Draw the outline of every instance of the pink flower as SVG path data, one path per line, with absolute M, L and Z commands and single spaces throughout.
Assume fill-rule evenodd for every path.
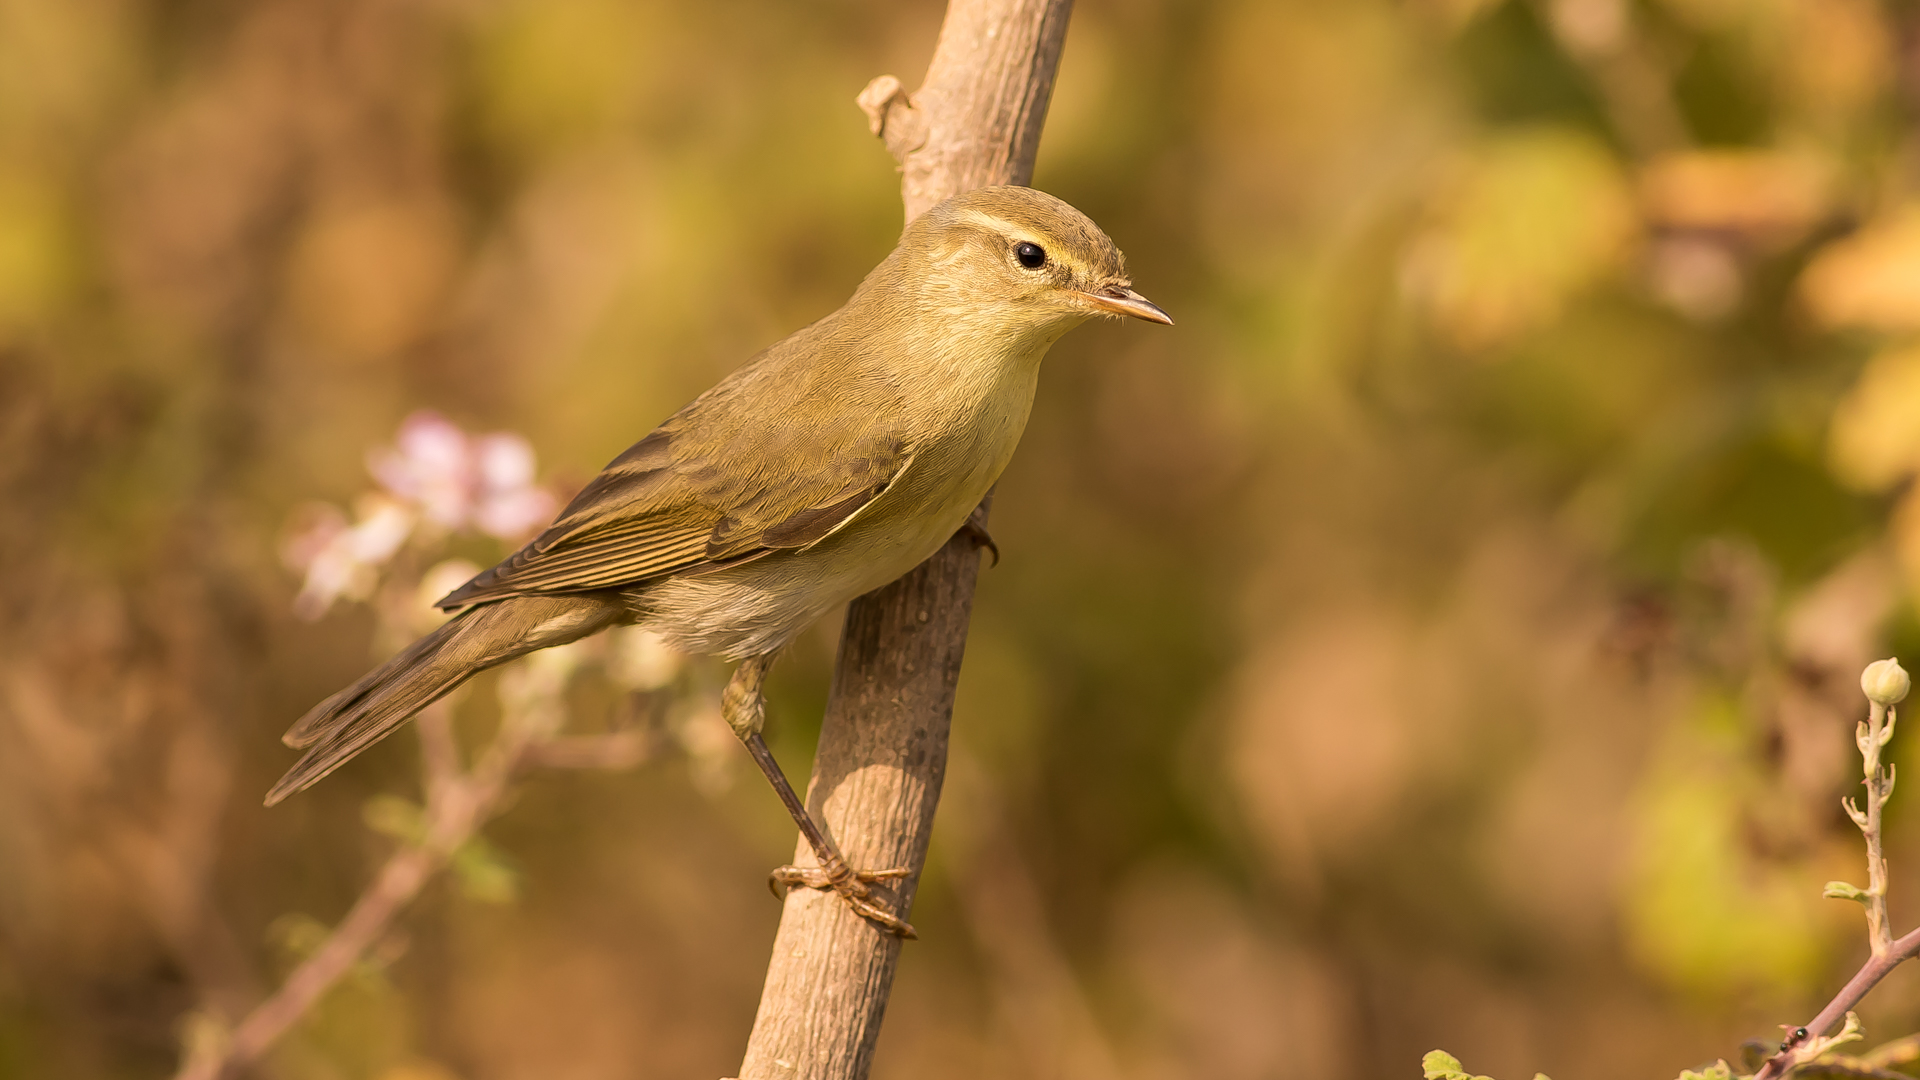
M 417 521 L 412 511 L 392 499 L 376 493 L 361 497 L 357 506 L 359 520 L 349 527 L 345 515 L 332 505 L 316 504 L 302 512 L 308 520 L 297 527 L 283 549 L 283 558 L 290 567 L 305 572 L 302 587 L 293 604 L 296 615 L 309 621 L 320 618 L 338 598 L 363 599 L 371 595 L 377 580 L 377 572 L 409 538 Z
M 549 519 L 557 509 L 553 495 L 534 483 L 535 461 L 531 446 L 518 435 L 500 433 L 471 437 L 436 412 L 418 411 L 403 421 L 394 448 L 374 451 L 368 461 L 370 471 L 389 492 L 418 507 L 426 519 L 449 531 L 471 526 L 500 539 L 515 541 Z
M 516 540 L 550 520 L 558 508 L 551 492 L 534 484 L 535 460 L 532 449 L 525 439 L 517 435 L 497 433 L 476 438 L 471 445 L 477 465 L 478 481 L 472 516 L 474 522 L 483 532 L 501 539 Z
M 417 506 L 427 519 L 451 531 L 464 525 L 468 512 L 473 471 L 467 435 L 439 414 L 424 410 L 413 413 L 402 422 L 394 447 L 376 449 L 368 454 L 368 468 L 375 478 L 394 495 Z
M 337 507 L 314 503 L 298 511 L 282 553 L 286 564 L 305 576 L 293 608 L 302 619 L 318 619 L 340 598 L 363 600 L 373 595 L 381 570 L 426 522 L 434 525 L 433 537 L 470 527 L 503 540 L 516 541 L 551 518 L 556 509 L 556 497 L 535 483 L 535 457 L 526 439 L 505 432 L 473 437 L 436 413 L 419 410 L 402 422 L 394 444 L 368 453 L 368 469 L 385 490 L 366 493 L 358 501 L 353 524 Z

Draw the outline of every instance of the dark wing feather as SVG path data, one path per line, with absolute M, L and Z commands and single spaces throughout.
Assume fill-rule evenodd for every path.
M 750 561 L 774 550 L 806 547 L 840 527 L 888 486 L 910 460 L 902 439 L 885 433 L 776 430 L 730 441 L 734 455 L 724 464 L 679 453 L 686 441 L 676 433 L 676 417 L 621 455 L 581 491 L 546 531 L 509 557 L 437 602 L 445 610 L 505 597 L 618 588 L 675 573 L 696 573 Z M 802 470 L 775 481 L 760 464 L 773 459 Z M 796 445 L 813 452 L 795 454 Z

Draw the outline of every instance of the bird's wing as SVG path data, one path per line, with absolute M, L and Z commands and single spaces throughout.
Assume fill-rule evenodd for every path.
M 514 554 L 437 602 L 444 610 L 510 596 L 614 589 L 670 574 L 698 572 L 755 559 L 776 550 L 807 547 L 844 525 L 897 477 L 911 460 L 904 441 L 891 433 L 773 429 L 724 442 L 725 463 L 688 454 L 683 436 L 671 421 L 623 453 L 582 490 L 547 530 Z

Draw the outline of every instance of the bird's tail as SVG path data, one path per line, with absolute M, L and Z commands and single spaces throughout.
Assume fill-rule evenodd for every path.
M 512 597 L 468 608 L 352 685 L 316 705 L 282 737 L 287 745 L 308 751 L 265 797 L 268 807 L 313 784 L 433 702 L 479 672 L 535 650 L 573 641 L 623 621 L 624 607 L 610 599 L 588 594 L 541 597 Z

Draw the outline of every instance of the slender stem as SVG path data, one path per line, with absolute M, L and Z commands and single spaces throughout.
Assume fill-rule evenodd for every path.
M 1870 958 L 1828 1005 L 1807 1026 L 1810 1033 L 1823 1034 L 1838 1025 L 1849 1011 L 1888 973 L 1901 963 L 1920 953 L 1920 929 L 1916 929 L 1903 937 L 1891 942 L 1886 953 Z
M 274 995 L 254 1010 L 236 1028 L 223 1060 L 203 1063 L 202 1068 L 181 1074 L 185 1077 L 214 1077 L 222 1075 L 226 1068 L 252 1062 L 274 1043 L 382 937 L 400 909 L 414 898 L 447 854 L 436 845 L 404 848 L 389 858 L 372 887 L 362 894 L 343 921 L 314 954 L 301 964 Z
M 1755 1074 L 1754 1080 L 1775 1080 L 1795 1066 L 1818 1056 L 1817 1040 L 1838 1025 L 1875 985 L 1898 965 L 1920 953 L 1920 928 L 1894 940 L 1887 905 L 1887 866 L 1883 851 L 1882 810 L 1892 791 L 1894 776 L 1891 767 L 1881 768 L 1881 751 L 1889 740 L 1898 715 L 1889 707 L 1873 702 L 1867 722 L 1856 725 L 1856 743 L 1862 755 L 1866 804 L 1864 811 L 1845 799 L 1845 809 L 1862 831 L 1868 851 L 1869 885 L 1862 900 L 1869 926 L 1870 958 L 1806 1027 L 1807 1040 L 1792 1039 Z
M 1887 955 L 1893 947 L 1886 897 L 1887 887 L 1887 866 L 1883 851 L 1881 822 L 1883 806 L 1890 795 L 1890 775 L 1880 767 L 1880 753 L 1888 735 L 1889 707 L 1873 702 L 1868 723 L 1859 728 L 1856 739 L 1863 756 L 1864 783 L 1867 789 L 1864 832 L 1868 853 L 1869 882 L 1866 909 L 1873 955 L 1877 958 Z
M 428 827 L 420 842 L 397 850 L 326 941 L 299 966 L 273 995 L 250 1012 L 223 1044 L 211 1044 L 193 1053 L 176 1074 L 176 1080 L 217 1080 L 258 1059 L 379 941 L 400 911 L 498 809 L 505 788 L 520 763 L 551 730 L 544 717 L 521 717 L 504 725 L 499 736 L 471 773 L 459 774 L 444 716 L 431 715 L 448 709 L 445 701 L 430 706 L 421 716 L 425 753 Z
M 649 732 L 622 731 L 607 734 L 557 737 L 530 745 L 523 764 L 549 768 L 623 770 L 643 762 L 657 752 L 659 739 Z
M 1805 1027 L 1810 1036 L 1817 1037 L 1835 1028 L 1879 981 L 1901 963 L 1920 953 L 1920 928 L 1892 942 L 1886 954 L 1871 956 L 1833 999 Z M 1775 1080 L 1785 1074 L 1787 1070 L 1807 1059 L 1797 1048 L 1778 1053 L 1765 1063 L 1752 1080 Z

